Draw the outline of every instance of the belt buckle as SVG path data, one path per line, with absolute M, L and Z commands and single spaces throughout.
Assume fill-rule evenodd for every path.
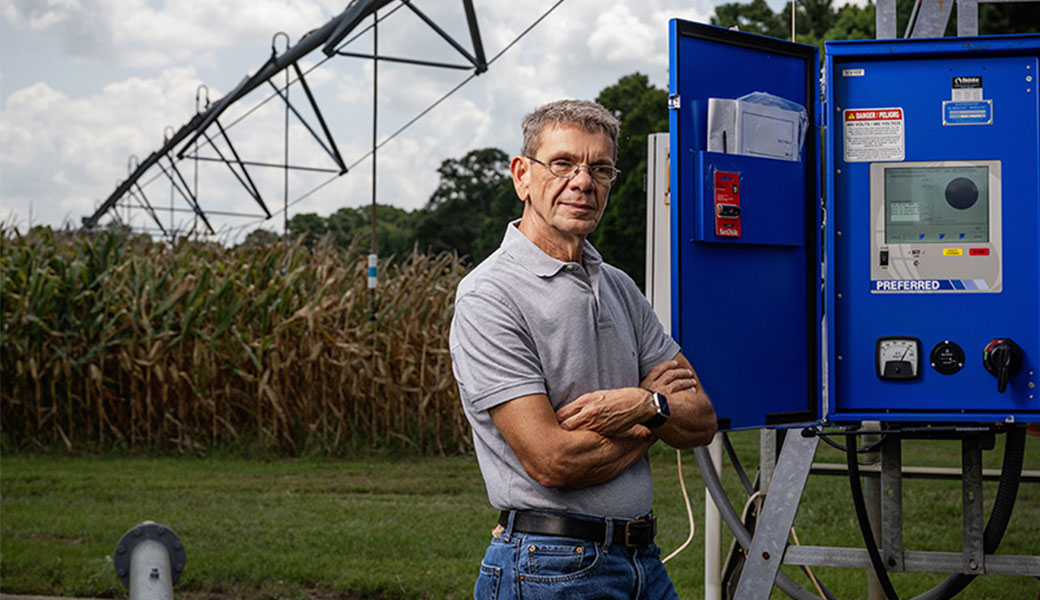
M 639 547 L 649 545 L 644 541 L 641 543 L 637 541 L 635 543 L 632 539 L 633 533 L 631 526 L 636 525 L 637 529 L 635 535 L 640 537 L 645 536 L 644 532 L 639 531 L 638 526 L 649 523 L 647 519 L 642 519 L 642 518 L 625 522 L 624 535 L 624 543 L 626 547 Z

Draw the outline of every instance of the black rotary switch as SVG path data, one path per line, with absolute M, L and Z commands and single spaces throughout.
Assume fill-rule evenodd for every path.
M 986 345 L 983 354 L 983 360 L 986 370 L 997 378 L 998 392 L 1002 393 L 1006 391 L 1009 378 L 1021 368 L 1022 358 L 1022 349 L 1009 338 L 995 338 Z

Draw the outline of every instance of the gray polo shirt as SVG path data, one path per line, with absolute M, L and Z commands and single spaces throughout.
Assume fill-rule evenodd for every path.
M 475 449 L 491 503 L 497 509 L 535 509 L 629 518 L 644 514 L 652 508 L 653 493 L 649 462 L 645 456 L 613 480 L 583 489 L 546 488 L 532 479 L 494 425 L 488 411 L 493 407 L 525 395 L 546 394 L 555 410 L 589 391 L 636 386 L 653 366 L 678 354 L 679 346 L 663 329 L 647 300 L 627 274 L 605 263 L 590 243 L 584 243 L 584 266 L 562 262 L 544 253 L 516 228 L 516 221 L 508 226 L 501 246 L 459 283 L 449 339 L 453 366 L 465 413 L 473 429 Z

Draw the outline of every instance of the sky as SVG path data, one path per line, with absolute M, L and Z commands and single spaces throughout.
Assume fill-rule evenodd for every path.
M 137 165 L 210 101 L 217 101 L 278 51 L 330 21 L 347 7 L 342 0 L 0 0 L 0 224 L 25 231 L 28 226 L 78 227 Z M 668 88 L 668 19 L 677 18 L 707 23 L 720 0 L 563 0 L 473 0 L 487 58 L 500 54 L 543 14 L 549 14 L 476 77 L 377 150 L 376 201 L 412 211 L 425 205 L 438 183 L 437 166 L 477 148 L 496 147 L 511 155 L 520 150 L 520 119 L 541 103 L 565 97 L 591 99 L 626 74 L 644 73 L 655 87 Z M 248 167 L 270 219 L 225 164 L 185 159 L 177 167 L 193 188 L 197 179 L 198 200 L 221 240 L 234 242 L 258 227 L 282 233 L 286 214 L 315 213 L 325 217 L 340 208 L 366 206 L 372 201 L 373 93 L 373 61 L 340 56 L 327 59 L 318 49 L 300 60 L 311 90 L 350 172 L 338 177 L 324 171 L 292 171 L 288 177 L 281 168 Z M 379 62 L 376 134 L 381 142 L 466 79 L 472 71 Z M 239 156 L 245 161 L 285 163 L 285 106 L 266 85 L 238 102 L 220 118 Z M 466 59 L 407 7 L 395 1 L 380 11 L 379 54 L 464 65 Z M 153 168 L 140 178 L 143 194 L 165 229 L 186 232 L 200 226 L 161 170 Z M 317 169 L 333 168 L 332 160 L 295 116 L 289 117 L 288 162 Z M 461 1 L 414 0 L 414 4 L 470 52 L 472 48 Z M 123 205 L 118 216 L 138 230 L 160 232 L 147 211 Z M 313 129 L 321 131 L 299 84 L 290 86 L 290 100 Z M 341 49 L 362 54 L 372 53 L 373 35 L 369 31 Z M 197 154 L 215 158 L 215 148 L 204 145 Z M 231 149 L 219 141 L 215 147 L 227 155 Z

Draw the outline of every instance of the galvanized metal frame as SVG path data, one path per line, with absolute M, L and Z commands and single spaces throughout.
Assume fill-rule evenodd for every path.
M 942 0 L 916 0 L 903 37 L 908 38 L 943 37 L 954 3 Z M 957 37 L 978 36 L 978 4 L 983 3 L 1036 2 L 1040 0 L 955 0 L 957 7 Z M 893 39 L 897 38 L 896 25 L 896 0 L 878 0 L 876 7 L 876 39 Z
M 904 551 L 902 537 L 901 436 L 891 435 L 882 442 L 881 482 L 882 526 L 880 554 L 890 572 L 923 571 L 967 574 L 1035 575 L 1040 572 L 1040 556 L 985 554 L 983 550 L 984 529 L 982 489 L 982 444 L 979 434 L 965 434 L 962 439 L 963 548 L 961 552 Z M 814 459 L 817 437 L 807 438 L 798 430 L 789 430 L 785 439 L 762 512 L 757 519 L 755 530 L 735 596 L 743 600 L 770 597 L 780 564 L 871 569 L 872 565 L 866 549 L 822 546 L 787 546 L 787 539 Z
M 440 68 L 472 70 L 474 75 L 485 72 L 489 64 L 484 51 L 473 1 L 461 0 L 470 36 L 471 50 L 463 46 L 409 0 L 400 0 L 402 6 L 406 6 L 467 60 L 469 64 L 461 65 L 416 59 L 362 54 L 343 51 L 341 45 L 354 28 L 394 0 L 355 0 L 344 11 L 320 28 L 309 33 L 279 54 L 272 42 L 272 55 L 254 74 L 245 78 L 224 97 L 211 104 L 207 96 L 205 110 L 199 110 L 200 91 L 196 90 L 196 113 L 184 126 L 165 137 L 162 146 L 139 163 L 91 215 L 82 219 L 83 227 L 88 230 L 96 227 L 102 217 L 114 209 L 124 198 L 137 201 L 154 219 L 163 233 L 167 233 L 143 193 L 141 178 L 156 167 L 171 183 L 171 189 L 175 190 L 202 221 L 210 235 L 215 232 L 196 196 L 176 164 L 185 159 L 207 162 L 223 162 L 231 171 L 250 197 L 262 208 L 265 219 L 272 216 L 247 168 L 251 166 L 343 174 L 349 171 L 330 129 L 299 65 L 300 60 L 319 48 L 327 57 L 346 56 Z M 290 165 L 287 155 L 283 164 L 243 160 L 235 148 L 227 131 L 217 120 L 232 106 L 265 83 L 274 88 L 275 94 L 307 129 L 335 164 L 336 170 Z M 299 83 L 323 135 L 319 134 L 289 99 L 288 88 L 292 83 Z M 276 75 L 291 68 L 297 77 L 282 89 L 272 81 Z M 208 132 L 214 126 L 231 155 L 225 156 Z M 218 156 L 200 156 L 197 148 L 201 142 L 207 144 Z M 242 213 L 225 211 L 218 214 L 237 215 Z

